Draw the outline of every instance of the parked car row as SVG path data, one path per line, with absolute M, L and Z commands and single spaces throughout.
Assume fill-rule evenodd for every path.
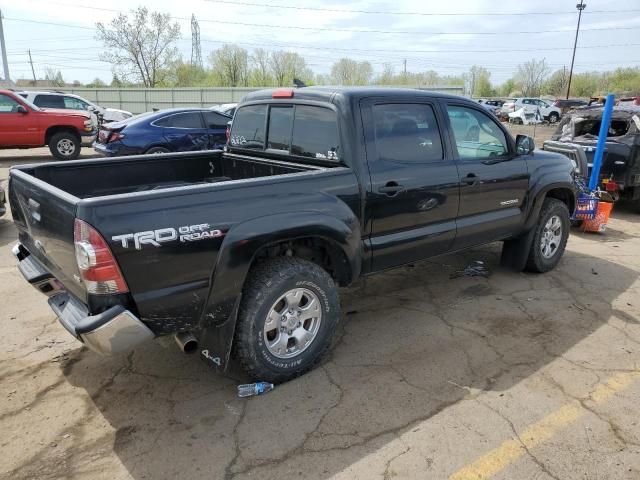
M 111 122 L 124 120 L 133 116 L 131 112 L 118 109 L 101 107 L 92 102 L 74 94 L 58 92 L 42 91 L 26 91 L 22 92 L 18 92 L 18 94 L 40 108 L 49 108 L 88 111 L 100 116 L 102 122 Z M 99 122 L 94 119 L 97 125 Z
M 120 122 L 115 122 L 101 125 L 94 147 L 97 152 L 109 156 L 131 155 L 138 154 L 156 154 L 173 152 L 205 150 L 222 148 L 226 142 L 226 132 L 227 124 L 232 117 L 224 113 L 210 109 L 194 108 L 176 108 L 141 114 Z

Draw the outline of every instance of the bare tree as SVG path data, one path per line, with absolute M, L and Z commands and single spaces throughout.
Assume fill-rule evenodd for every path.
M 270 56 L 269 52 L 261 48 L 256 48 L 250 56 L 250 60 L 253 67 L 252 76 L 256 86 L 268 86 L 271 84 L 272 80 L 270 73 Z
M 373 73 L 372 65 L 366 61 L 359 62 L 348 58 L 343 58 L 332 65 L 331 74 L 332 79 L 336 84 L 343 85 L 364 85 L 369 84 Z
M 212 52 L 209 56 L 209 60 L 215 73 L 220 79 L 222 86 L 247 86 L 248 82 L 248 51 L 234 44 L 225 44 L 220 48 Z
M 540 60 L 533 59 L 518 66 L 515 78 L 522 86 L 522 92 L 524 96 L 539 96 L 545 80 L 549 73 L 550 69 L 544 58 Z
M 271 54 L 271 60 L 270 64 L 272 73 L 276 82 L 277 86 L 292 86 L 294 77 L 303 80 L 309 80 L 313 78 L 313 74 L 307 66 L 303 57 L 297 53 L 284 51 L 276 51 Z
M 64 87 L 66 84 L 60 71 L 48 66 L 45 69 L 45 80 L 49 81 L 54 87 Z
M 171 23 L 171 15 L 155 12 L 151 12 L 145 7 L 140 7 L 136 10 L 132 10 L 130 15 L 120 13 L 107 26 L 100 21 L 96 26 L 98 30 L 97 38 L 105 44 L 105 52 L 99 56 L 103 60 L 112 63 L 115 73 L 119 73 L 121 78 L 132 78 L 148 87 L 154 87 L 163 81 L 168 68 L 174 63 L 178 56 L 178 51 L 174 44 L 180 37 L 180 28 L 178 23 Z

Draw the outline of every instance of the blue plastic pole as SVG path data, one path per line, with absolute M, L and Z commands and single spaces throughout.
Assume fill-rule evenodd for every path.
M 610 126 L 612 113 L 614 104 L 614 94 L 608 94 L 606 98 L 601 123 L 596 149 L 593 160 L 592 170 L 589 182 L 589 190 L 594 191 L 598 185 L 599 181 L 599 176 L 606 144 L 607 134 Z

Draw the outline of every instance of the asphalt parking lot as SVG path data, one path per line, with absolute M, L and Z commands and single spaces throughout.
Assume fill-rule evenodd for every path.
M 81 347 L 58 323 L 43 297 L 23 281 L 10 252 L 17 235 L 9 217 L 0 219 L 0 429 L 3 433 L 0 477 L 15 479 L 71 478 L 76 479 L 254 478 L 365 479 L 591 479 L 640 480 L 640 256 L 640 216 L 624 206 L 616 206 L 606 235 L 572 232 L 565 255 L 556 271 L 543 275 L 515 273 L 499 267 L 500 245 L 495 244 L 460 254 L 437 258 L 371 277 L 341 292 L 343 320 L 335 347 L 320 368 L 261 397 L 238 399 L 235 392 L 239 379 L 218 376 L 197 357 L 181 354 L 173 342 L 157 342 L 124 357 L 102 358 Z M 3 152 L 0 158 L 0 181 L 5 188 L 9 165 L 50 159 L 39 151 Z M 449 278 L 472 260 L 484 260 L 492 273 L 489 278 Z

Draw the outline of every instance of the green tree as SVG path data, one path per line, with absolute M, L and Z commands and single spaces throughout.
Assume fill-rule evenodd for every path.
M 548 94 L 556 96 L 561 96 L 566 94 L 568 83 L 568 70 L 564 68 L 557 70 L 550 75 L 548 79 L 544 83 L 542 89 L 542 93 Z
M 535 97 L 541 95 L 542 87 L 549 73 L 549 67 L 544 58 L 541 60 L 533 59 L 517 66 L 517 69 L 515 77 L 521 86 L 523 95 Z
M 140 7 L 136 10 L 131 10 L 130 15 L 119 13 L 109 24 L 97 23 L 97 38 L 103 42 L 105 47 L 104 51 L 99 58 L 112 64 L 114 71 L 118 72 L 122 78 L 131 78 L 147 87 L 153 87 L 165 81 L 166 76 L 170 73 L 169 68 L 178 58 L 178 51 L 174 44 L 180 37 L 180 26 L 176 23 L 171 23 L 171 15 L 155 12 L 151 12 L 145 7 Z
M 178 87 L 185 87 L 204 86 L 207 82 L 207 73 L 202 67 L 184 62 L 182 59 L 176 63 L 172 70 L 173 70 L 171 86 Z
M 513 78 L 509 79 L 499 86 L 497 92 L 499 96 L 506 97 L 512 96 L 516 91 L 520 89 L 520 88 L 516 81 Z
M 340 85 L 367 85 L 370 83 L 373 73 L 373 69 L 370 63 L 366 61 L 359 62 L 348 58 L 343 58 L 333 64 L 331 71 L 331 77 L 334 83 Z
M 214 77 L 218 80 L 217 85 L 232 87 L 248 85 L 248 51 L 234 44 L 226 44 L 209 54 L 209 61 L 212 66 Z
M 297 53 L 284 51 L 280 51 L 272 52 L 270 58 L 270 70 L 275 82 L 276 86 L 289 86 L 293 85 L 293 79 L 296 78 L 306 83 L 311 82 L 314 78 L 313 72 L 308 67 L 304 58 Z
M 470 70 L 466 75 L 466 79 L 468 83 L 468 90 L 472 96 L 479 97 L 495 96 L 495 92 L 492 87 L 490 80 L 490 72 L 484 67 L 473 65 Z

